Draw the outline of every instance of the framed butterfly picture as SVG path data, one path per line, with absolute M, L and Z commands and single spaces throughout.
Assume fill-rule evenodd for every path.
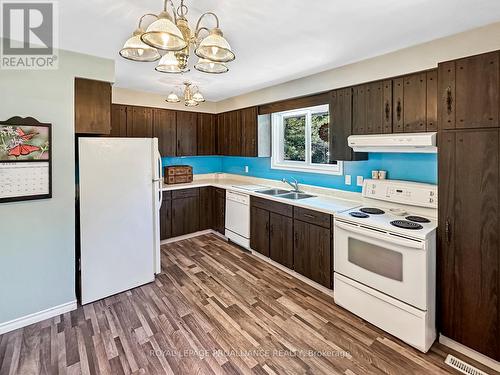
M 0 203 L 38 199 L 52 198 L 51 135 L 51 124 L 38 122 L 35 118 L 28 118 L 14 117 L 6 121 L 0 121 Z

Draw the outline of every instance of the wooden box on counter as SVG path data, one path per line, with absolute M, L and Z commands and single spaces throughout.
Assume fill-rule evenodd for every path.
M 164 182 L 167 184 L 172 184 L 189 183 L 193 181 L 193 170 L 191 166 L 185 165 L 178 165 L 176 166 L 168 166 L 164 168 Z

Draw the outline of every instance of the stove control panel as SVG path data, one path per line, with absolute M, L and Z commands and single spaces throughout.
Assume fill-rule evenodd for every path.
M 396 180 L 376 180 L 368 179 L 364 181 L 363 190 L 363 196 L 369 198 L 382 200 L 397 203 L 418 206 L 422 207 L 437 208 L 438 201 L 437 190 L 437 185 L 428 184 Z

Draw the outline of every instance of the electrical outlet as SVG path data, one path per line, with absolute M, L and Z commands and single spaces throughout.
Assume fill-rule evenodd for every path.
M 351 185 L 351 175 L 345 175 L 345 185 Z
M 250 167 L 246 166 L 244 168 L 245 173 L 248 173 L 249 172 L 249 168 Z
M 357 186 L 363 186 L 363 180 L 364 180 L 363 176 L 357 176 Z

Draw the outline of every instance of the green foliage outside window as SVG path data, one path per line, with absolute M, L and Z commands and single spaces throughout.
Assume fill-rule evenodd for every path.
M 306 119 L 305 115 L 297 115 L 299 116 L 288 117 L 284 118 L 284 160 L 293 161 L 305 161 L 306 155 L 306 138 L 305 134 L 306 128 Z M 329 116 L 328 112 L 312 113 L 311 120 L 311 159 L 312 163 L 323 164 L 328 164 L 329 157 L 328 130 Z

